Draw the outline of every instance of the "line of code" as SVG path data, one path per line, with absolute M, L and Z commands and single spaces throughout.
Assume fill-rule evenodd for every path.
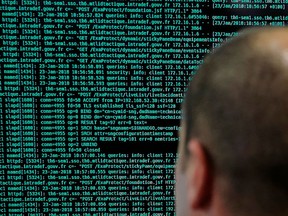
M 0 0 L 0 31 L 1 56 L 0 61 L 0 189 L 0 215 L 7 215 L 150 215 L 174 215 L 174 204 L 175 198 L 174 187 L 175 181 L 174 170 L 177 157 L 178 134 L 181 116 L 181 105 L 188 82 L 195 74 L 205 55 L 218 46 L 229 37 L 237 35 L 237 30 L 247 26 L 285 26 L 288 20 L 287 1 L 253 0 L 198 0 L 100 1 L 70 0 L 64 1 L 42 0 Z

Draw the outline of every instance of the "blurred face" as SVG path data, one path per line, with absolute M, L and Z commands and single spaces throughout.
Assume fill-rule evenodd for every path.
M 185 136 L 186 126 L 181 122 L 181 128 L 179 132 L 180 140 L 178 151 L 179 155 L 178 161 L 177 161 L 175 173 L 176 177 L 175 194 L 176 192 L 176 216 L 193 216 L 208 215 L 211 205 L 212 195 L 212 187 L 213 183 L 212 170 L 208 162 L 208 158 L 205 152 L 204 148 L 201 143 L 197 138 L 191 138 L 186 145 Z M 188 156 L 184 153 L 188 151 Z M 187 164 L 184 168 L 183 170 L 183 165 Z M 222 216 L 224 214 L 219 214 Z
M 184 159 L 185 137 L 185 133 L 186 129 L 185 125 L 183 121 L 181 121 L 181 128 L 179 132 L 179 136 L 180 140 L 179 144 L 178 151 L 179 156 L 177 161 L 175 173 L 176 177 L 175 193 L 176 197 L 176 201 L 175 205 L 176 209 L 176 215 L 179 216 L 188 216 L 192 214 L 193 213 L 189 210 L 188 195 L 187 173 L 181 170 L 181 166 L 183 166 Z

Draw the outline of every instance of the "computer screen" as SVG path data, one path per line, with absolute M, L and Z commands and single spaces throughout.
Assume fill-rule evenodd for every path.
M 218 46 L 229 37 L 237 35 L 237 31 L 248 26 L 285 26 L 288 20 L 287 1 L 255 0 L 186 0 L 110 1 L 64 0 L 60 1 L 46 0 L 1 0 L 0 37 L 1 50 L 0 67 L 0 122 L 0 214 L 57 215 L 175 215 L 174 170 L 177 157 L 178 133 L 180 129 L 181 107 L 187 84 L 194 76 L 205 55 Z

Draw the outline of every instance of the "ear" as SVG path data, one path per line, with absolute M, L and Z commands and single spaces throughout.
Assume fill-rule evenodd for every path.
M 213 180 L 212 167 L 208 155 L 200 141 L 196 139 L 192 139 L 187 146 L 190 154 L 188 173 L 188 200 L 190 208 L 194 210 L 200 210 L 206 208 L 211 204 Z

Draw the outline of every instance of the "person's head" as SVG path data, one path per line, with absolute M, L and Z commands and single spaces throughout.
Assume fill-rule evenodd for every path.
M 179 133 L 180 139 L 178 150 L 179 156 L 176 167 L 176 214 L 180 216 L 217 215 L 221 216 L 232 215 L 243 216 L 276 215 L 288 215 L 288 28 L 282 27 L 259 27 L 241 30 L 238 36 L 231 38 L 208 54 L 196 74 L 190 81 L 182 106 L 182 119 Z

